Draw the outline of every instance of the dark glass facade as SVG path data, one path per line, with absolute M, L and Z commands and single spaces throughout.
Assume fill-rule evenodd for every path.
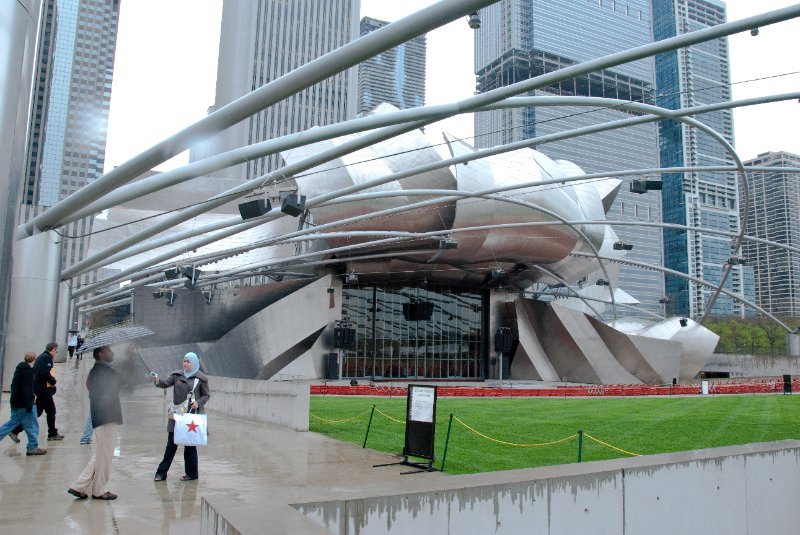
M 395 283 L 377 285 L 359 285 L 345 286 L 343 290 L 342 317 L 355 330 L 355 339 L 350 347 L 341 350 L 342 366 L 342 378 L 402 379 L 484 379 L 486 375 L 488 328 L 486 314 L 487 291 L 452 287 Z
M 482 29 L 475 34 L 475 66 L 478 91 L 485 92 L 651 42 L 649 0 L 608 1 L 546 0 L 502 0 L 481 10 Z M 571 161 L 588 173 L 658 167 L 657 128 L 653 123 L 539 145 L 535 148 L 551 158 Z M 475 146 L 482 148 L 628 118 L 634 113 L 614 108 L 592 108 L 572 106 L 542 107 L 490 111 L 475 114 Z M 590 73 L 543 87 L 531 94 L 604 97 L 653 104 L 654 100 L 654 71 L 652 59 L 643 59 Z M 634 179 L 658 177 L 626 177 L 607 216 L 609 220 L 661 222 L 661 200 L 658 192 L 630 193 L 629 182 Z M 620 264 L 618 285 L 640 302 L 639 308 L 655 313 L 662 313 L 663 276 L 658 272 Z M 626 259 L 656 265 L 663 265 L 661 231 L 654 227 L 621 225 L 611 227 L 621 240 L 635 245 L 626 255 Z M 619 311 L 623 316 L 636 313 Z
M 675 109 L 727 101 L 731 99 L 727 40 L 718 39 L 656 56 L 657 105 L 667 108 Z M 735 232 L 739 230 L 737 178 L 733 173 L 700 171 L 692 173 L 663 174 L 662 206 L 664 222 Z M 719 283 L 733 250 L 731 240 L 720 236 L 691 232 L 664 230 L 664 266 L 710 283 Z M 660 157 L 662 167 L 733 165 L 733 159 L 721 143 L 702 130 L 673 121 L 664 121 L 659 124 Z M 714 0 L 652 0 L 653 18 L 653 36 L 656 41 L 723 23 L 726 19 L 724 3 Z M 676 277 L 666 276 L 665 291 L 669 301 L 666 310 L 668 314 L 701 317 L 714 290 Z M 719 132 L 728 142 L 733 143 L 732 113 L 730 109 L 696 116 L 697 120 Z M 753 299 L 753 289 L 748 282 L 752 276 L 748 269 L 739 266 L 732 268 L 723 288 L 749 299 Z M 725 295 L 720 295 L 710 312 L 715 315 L 741 315 L 744 311 L 742 305 Z

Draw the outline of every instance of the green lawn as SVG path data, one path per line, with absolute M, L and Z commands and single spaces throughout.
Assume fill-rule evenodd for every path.
M 637 454 L 651 454 L 784 439 L 800 439 L 800 396 L 758 395 L 742 396 L 651 398 L 532 398 L 500 399 L 442 398 L 438 399 L 435 449 L 436 467 L 441 465 L 450 413 L 466 424 L 492 439 L 515 444 L 536 444 L 554 441 L 576 434 L 578 430 L 618 448 Z M 556 445 L 538 446 L 503 445 L 479 436 L 454 419 L 445 464 L 446 473 L 459 474 L 512 469 L 577 462 L 578 437 Z M 310 431 L 322 433 L 336 439 L 362 445 L 372 405 L 393 419 L 404 420 L 406 398 L 311 397 Z M 398 454 L 402 452 L 404 441 L 404 425 L 375 412 L 367 444 L 368 448 Z M 584 437 L 582 455 L 584 462 L 628 456 L 623 453 Z M 319 420 L 348 420 L 335 422 Z

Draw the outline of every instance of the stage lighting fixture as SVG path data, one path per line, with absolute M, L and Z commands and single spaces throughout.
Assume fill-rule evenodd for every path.
M 479 16 L 477 12 L 471 12 L 468 16 L 468 24 L 471 29 L 476 30 L 481 27 L 481 21 Z
M 173 307 L 177 296 L 173 290 L 168 297 L 168 301 L 167 299 L 166 305 L 170 307 Z
M 634 193 L 641 194 L 645 193 L 650 190 L 662 190 L 662 182 L 659 180 L 632 180 L 630 184 L 630 191 Z
M 596 285 L 601 286 L 609 286 L 610 284 L 608 280 L 600 278 L 596 281 Z
M 176 279 L 181 276 L 181 272 L 177 267 L 173 269 L 169 269 L 164 272 L 165 278 L 169 280 L 173 280 Z
M 616 250 L 631 250 L 633 249 L 633 245 L 627 242 L 623 242 L 622 241 L 618 242 L 613 243 L 613 249 Z
M 345 282 L 348 284 L 355 284 L 359 282 L 359 278 L 357 274 L 353 273 L 351 273 L 346 276 Z
M 448 237 L 449 238 L 444 238 L 439 240 L 438 248 L 442 250 L 449 250 L 456 249 L 458 245 L 456 240 Z
M 681 327 L 686 327 L 688 326 L 688 322 L 687 318 L 681 318 L 679 321 Z

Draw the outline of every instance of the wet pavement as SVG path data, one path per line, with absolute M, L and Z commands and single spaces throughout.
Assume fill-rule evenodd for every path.
M 115 501 L 76 500 L 65 492 L 89 460 L 93 446 L 79 445 L 79 439 L 85 424 L 86 406 L 84 380 L 91 359 L 83 361 L 79 369 L 65 363 L 55 364 L 59 389 L 56 397 L 58 430 L 66 439 L 48 443 L 45 416 L 40 417 L 40 446 L 49 450 L 44 456 L 25 456 L 25 433 L 20 434 L 21 444 L 14 444 L 8 437 L 0 442 L 0 532 L 5 535 L 49 532 L 79 534 L 130 533 L 195 534 L 200 532 L 201 496 L 205 497 L 217 507 L 235 509 L 238 518 L 247 517 L 251 525 L 305 524 L 301 514 L 291 509 L 287 516 L 286 504 L 338 495 L 338 490 L 352 490 L 374 485 L 380 486 L 403 470 L 399 467 L 373 469 L 372 464 L 393 461 L 390 456 L 331 440 L 315 433 L 297 432 L 209 413 L 209 445 L 199 448 L 200 480 L 181 483 L 183 472 L 182 447 L 178 451 L 165 483 L 153 482 L 155 469 L 162 456 L 166 439 L 166 399 L 163 390 L 144 386 L 123 394 L 123 424 L 113 463 L 109 490 L 120 497 Z M 8 393 L 3 394 L 0 420 L 4 422 L 9 418 Z M 445 477 L 440 474 L 424 474 L 425 478 Z

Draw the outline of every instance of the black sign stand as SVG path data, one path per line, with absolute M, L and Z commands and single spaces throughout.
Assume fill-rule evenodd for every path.
M 434 453 L 437 389 L 436 385 L 408 385 L 406 420 L 405 443 L 403 451 L 403 460 L 399 462 L 375 465 L 373 467 L 396 465 L 406 465 L 419 469 L 414 471 L 401 473 L 406 474 L 435 471 L 433 464 L 435 460 Z M 409 460 L 409 456 L 428 460 L 423 462 Z

